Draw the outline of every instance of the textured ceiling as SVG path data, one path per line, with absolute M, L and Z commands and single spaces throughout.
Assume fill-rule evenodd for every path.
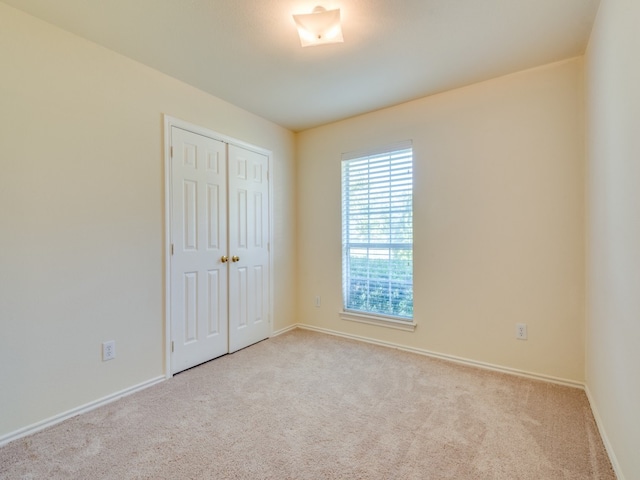
M 4 0 L 5 3 L 152 67 L 283 126 L 298 131 L 505 74 L 583 54 L 600 0 L 258 0 Z M 301 49 L 291 14 L 309 12 L 317 5 L 342 9 L 344 43 Z

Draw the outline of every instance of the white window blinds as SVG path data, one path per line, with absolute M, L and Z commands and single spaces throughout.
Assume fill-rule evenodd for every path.
M 399 318 L 410 320 L 413 316 L 413 263 L 412 258 L 413 236 L 412 208 L 413 186 L 413 159 L 411 142 L 406 142 L 381 150 L 356 154 L 344 154 L 342 165 L 342 191 L 343 297 L 345 310 Z

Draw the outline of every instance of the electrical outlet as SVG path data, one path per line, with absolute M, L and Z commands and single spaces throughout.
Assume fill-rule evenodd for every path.
M 102 360 L 105 361 L 111 360 L 115 358 L 115 341 L 111 341 L 103 342 L 102 345 Z
M 527 324 L 519 323 L 520 324 L 516 324 L 516 338 L 519 339 L 523 340 L 527 340 Z
M 321 298 L 318 294 L 315 298 L 315 307 L 320 307 L 321 305 Z

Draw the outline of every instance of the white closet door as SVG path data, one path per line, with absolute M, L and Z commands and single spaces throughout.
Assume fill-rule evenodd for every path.
M 221 259 L 228 253 L 227 236 L 227 199 L 226 144 L 173 126 L 171 132 L 172 157 L 171 163 L 171 239 L 173 250 L 170 263 L 171 335 L 173 352 L 171 358 L 171 371 L 175 373 L 212 359 L 228 352 L 228 296 L 227 287 L 228 265 Z
M 228 175 L 229 197 L 229 249 L 231 260 L 229 267 L 229 351 L 233 352 L 269 337 L 269 321 L 269 200 L 268 157 L 264 155 L 230 144 L 228 148 L 229 171 Z

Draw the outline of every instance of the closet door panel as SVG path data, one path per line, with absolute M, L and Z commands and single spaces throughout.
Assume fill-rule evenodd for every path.
M 228 151 L 229 171 L 229 250 L 232 261 L 229 267 L 230 288 L 229 293 L 229 348 L 232 352 L 267 338 L 270 332 L 268 313 L 269 283 L 269 263 L 268 238 L 269 214 L 268 203 L 269 187 L 267 170 L 268 166 L 268 156 L 234 145 L 229 145 Z
M 172 155 L 171 160 L 171 242 L 174 250 L 170 260 L 171 330 L 173 349 L 171 357 L 171 371 L 175 373 L 199 364 L 228 352 L 227 293 L 227 264 L 221 261 L 222 256 L 227 254 L 227 195 L 226 144 L 173 126 L 171 132 Z

